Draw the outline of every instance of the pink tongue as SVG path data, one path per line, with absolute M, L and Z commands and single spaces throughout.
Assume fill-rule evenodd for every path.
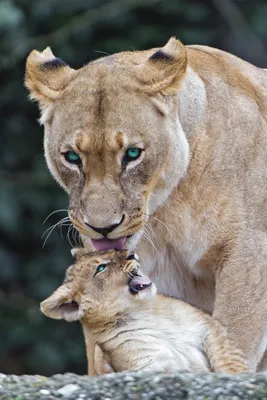
M 91 241 L 96 250 L 106 250 L 111 249 L 122 250 L 126 241 L 126 237 L 121 237 L 117 239 L 106 239 L 108 238 L 96 240 L 95 239 L 91 239 Z
M 142 285 L 146 286 L 151 284 L 151 282 L 148 277 L 142 276 L 135 276 L 131 279 L 130 284 L 131 285 Z

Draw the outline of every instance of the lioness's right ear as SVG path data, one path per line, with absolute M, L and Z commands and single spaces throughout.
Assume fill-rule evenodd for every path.
M 76 301 L 73 300 L 73 292 L 68 288 L 64 285 L 62 285 L 49 297 L 40 304 L 40 308 L 43 313 L 47 316 L 54 319 L 64 319 L 69 322 L 77 320 L 81 318 L 81 313 L 79 305 Z
M 78 72 L 72 69 L 62 60 L 54 56 L 50 48 L 48 47 L 42 52 L 40 52 L 33 50 L 28 57 L 26 63 L 25 85 L 29 90 L 31 99 L 38 101 L 40 107 L 42 111 L 57 99 L 70 81 Z
M 139 78 L 143 83 L 143 90 L 148 94 L 153 96 L 159 93 L 166 95 L 175 95 L 180 84 L 185 74 L 187 66 L 187 55 L 185 47 L 181 42 L 172 36 L 165 46 L 158 50 L 153 54 L 152 54 L 142 67 L 139 73 Z

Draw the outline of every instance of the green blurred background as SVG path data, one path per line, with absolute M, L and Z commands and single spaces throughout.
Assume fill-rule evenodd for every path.
M 38 113 L 37 106 L 27 101 L 27 93 L 23 85 L 25 58 L 31 49 L 43 50 L 49 44 L 56 56 L 60 57 L 75 68 L 103 55 L 102 52 L 112 53 L 124 50 L 143 49 L 164 45 L 170 36 L 175 35 L 186 44 L 205 44 L 229 51 L 260 66 L 267 67 L 267 1 L 257 0 L 77 0 L 1 0 L 0 5 L 0 89 L 1 131 L 0 162 L 1 168 L 0 185 L 0 373 L 31 374 L 35 373 L 47 375 L 68 371 L 86 374 L 86 361 L 84 343 L 79 324 L 51 320 L 43 316 L 39 310 L 39 303 L 58 286 L 71 259 L 69 250 L 77 238 L 73 231 L 68 233 L 69 226 L 54 229 L 43 248 L 45 230 L 67 215 L 68 198 L 48 173 L 43 155 L 42 128 L 37 124 Z M 43 224 L 46 217 L 55 210 L 64 210 L 54 214 Z

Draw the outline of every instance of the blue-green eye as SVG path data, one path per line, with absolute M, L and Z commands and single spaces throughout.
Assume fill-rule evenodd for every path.
M 73 151 L 68 151 L 64 154 L 66 161 L 68 161 L 70 163 L 77 164 L 81 164 L 81 160 L 79 155 Z
M 135 160 L 139 158 L 142 152 L 142 149 L 135 147 L 131 147 L 133 148 L 128 148 L 125 154 L 124 161 L 125 162 L 129 162 Z
M 106 268 L 107 265 L 103 264 L 100 264 L 97 268 L 95 274 L 97 274 L 103 272 Z

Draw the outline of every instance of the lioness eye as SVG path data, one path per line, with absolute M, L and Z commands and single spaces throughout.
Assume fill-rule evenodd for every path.
M 142 152 L 142 149 L 135 147 L 131 147 L 133 148 L 128 148 L 126 151 L 123 161 L 125 163 L 132 161 L 133 161 L 139 158 Z
M 97 268 L 95 274 L 97 274 L 103 272 L 106 268 L 107 265 L 103 264 L 100 264 Z
M 74 164 L 78 164 L 77 165 L 81 164 L 81 160 L 79 155 L 73 151 L 66 151 L 68 152 L 64 153 L 64 156 L 67 162 Z

